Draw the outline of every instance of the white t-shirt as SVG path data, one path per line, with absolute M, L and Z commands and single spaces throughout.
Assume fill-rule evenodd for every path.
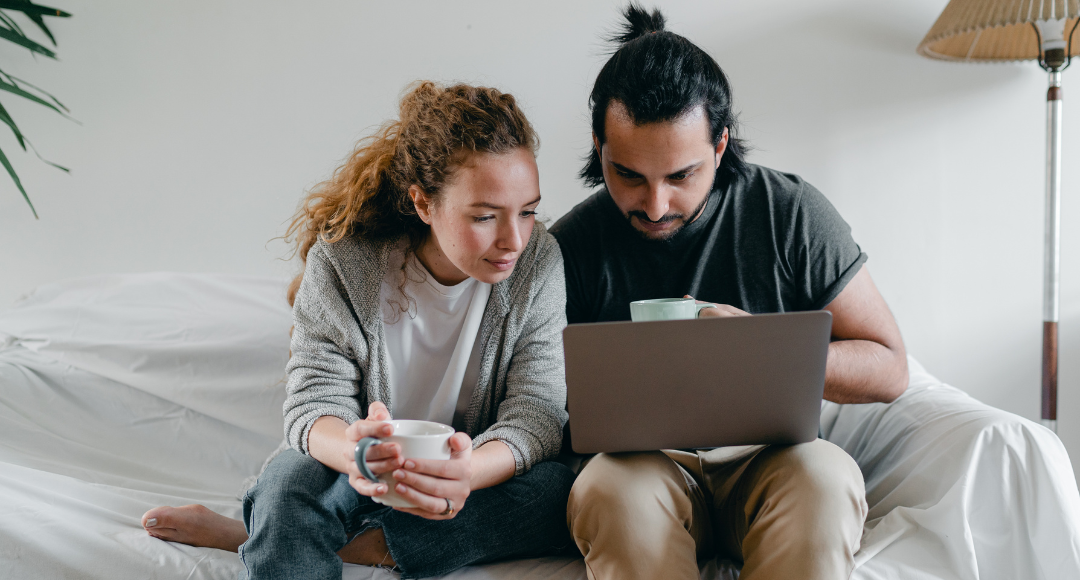
M 394 418 L 428 420 L 450 425 L 454 423 L 455 415 L 463 413 L 478 379 L 479 363 L 478 332 L 492 286 L 471 278 L 453 286 L 445 286 L 436 281 L 412 253 L 407 264 L 403 272 L 404 252 L 400 247 L 390 254 L 386 273 L 380 289 L 385 341 L 389 357 L 388 374 Z M 403 276 L 406 281 L 404 291 L 408 298 L 401 291 Z

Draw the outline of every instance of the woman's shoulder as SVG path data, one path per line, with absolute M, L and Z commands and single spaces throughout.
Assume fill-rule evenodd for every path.
M 388 251 L 399 240 L 386 240 L 380 239 L 374 240 L 352 235 L 331 242 L 321 238 L 312 246 L 312 253 L 318 251 L 321 259 L 336 263 L 355 262 L 370 266 L 377 265 L 378 257 Z
M 309 286 L 307 293 L 312 296 L 332 293 L 341 296 L 359 316 L 376 316 L 378 307 L 379 286 L 385 274 L 387 255 L 394 245 L 394 240 L 371 240 L 353 236 L 348 236 L 339 240 L 329 241 L 321 239 L 314 244 L 308 254 L 305 269 L 304 280 L 301 284 L 301 292 L 305 292 L 305 285 Z

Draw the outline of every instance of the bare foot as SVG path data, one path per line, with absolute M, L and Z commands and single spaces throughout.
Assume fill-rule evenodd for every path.
M 218 514 L 201 505 L 194 504 L 174 508 L 166 506 L 151 509 L 142 516 L 142 524 L 150 536 L 160 539 L 200 547 L 207 547 L 236 552 L 241 544 L 247 541 L 248 535 L 242 522 Z M 337 553 L 344 562 L 361 565 L 394 567 L 396 563 L 390 555 L 382 529 L 374 528 L 359 535 Z
M 200 547 L 209 547 L 233 552 L 237 552 L 240 545 L 248 540 L 248 535 L 242 522 L 218 514 L 201 505 L 193 504 L 179 507 L 159 507 L 151 509 L 142 516 L 142 524 L 150 536 L 160 539 Z
M 348 544 L 338 552 L 338 556 L 347 563 L 371 566 L 380 566 L 393 567 L 397 565 L 389 553 L 382 528 L 372 528 L 357 536 Z

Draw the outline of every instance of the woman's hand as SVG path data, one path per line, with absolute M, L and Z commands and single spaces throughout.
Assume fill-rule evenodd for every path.
M 471 490 L 472 466 L 472 440 L 464 433 L 459 432 L 450 437 L 449 443 L 452 454 L 450 460 L 406 459 L 402 468 L 394 470 L 395 491 L 418 507 L 394 509 L 432 520 L 442 520 L 454 518 L 463 507 Z M 450 515 L 444 515 L 448 508 L 447 499 L 452 503 L 453 511 Z
M 388 422 L 391 418 L 386 406 L 381 402 L 374 402 L 369 406 L 367 418 L 353 423 L 345 430 L 346 440 L 342 453 L 347 461 L 347 472 L 350 484 L 359 494 L 371 497 L 383 495 L 389 490 L 387 484 L 380 482 L 374 483 L 366 479 L 360 472 L 355 460 L 354 447 L 363 437 L 387 437 L 393 434 L 393 428 Z M 377 477 L 401 468 L 405 461 L 401 454 L 400 446 L 393 443 L 383 443 L 370 446 L 366 452 L 367 465 Z

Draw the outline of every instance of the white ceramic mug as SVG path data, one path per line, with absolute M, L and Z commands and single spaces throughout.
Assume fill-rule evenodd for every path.
M 373 445 L 384 443 L 397 443 L 400 447 L 402 456 L 407 459 L 431 459 L 448 460 L 452 456 L 448 438 L 456 431 L 451 427 L 440 423 L 417 420 L 393 420 L 388 422 L 394 429 L 393 435 L 381 438 L 367 437 L 360 440 L 354 450 L 355 461 L 362 475 L 373 483 L 381 482 L 387 484 L 388 492 L 380 496 L 372 497 L 372 501 L 393 507 L 416 507 L 411 502 L 397 494 L 394 487 L 397 482 L 390 471 L 377 478 L 366 463 L 366 450 Z
M 633 322 L 667 320 L 693 319 L 698 317 L 700 310 L 707 308 L 717 308 L 716 304 L 708 303 L 697 304 L 693 298 L 662 298 L 630 302 L 631 318 Z

